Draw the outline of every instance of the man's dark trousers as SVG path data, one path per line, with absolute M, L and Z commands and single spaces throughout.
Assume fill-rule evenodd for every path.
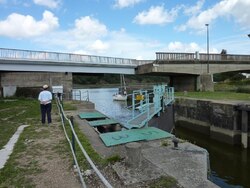
M 49 103 L 45 105 L 41 104 L 40 103 L 41 111 L 42 124 L 45 124 L 46 118 L 46 114 L 47 116 L 48 123 L 51 123 L 51 111 L 52 107 L 51 103 Z

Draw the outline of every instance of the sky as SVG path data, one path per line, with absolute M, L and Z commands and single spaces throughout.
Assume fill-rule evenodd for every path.
M 183 52 L 194 53 L 198 51 L 202 53 L 207 53 L 207 44 L 209 44 L 209 53 L 220 53 L 222 49 L 226 50 L 228 54 L 250 54 L 250 38 L 246 35 L 250 34 L 250 0 L 135 0 L 23 0 L 0 0 L 0 48 L 10 48 L 19 49 L 71 53 L 126 58 L 131 58 L 141 60 L 154 60 L 156 52 Z

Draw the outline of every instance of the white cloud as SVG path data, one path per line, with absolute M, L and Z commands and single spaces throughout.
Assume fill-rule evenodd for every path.
M 172 52 L 188 52 L 192 53 L 196 51 L 202 51 L 204 50 L 200 47 L 199 46 L 198 44 L 193 42 L 193 43 L 186 44 L 178 41 L 173 41 L 175 42 L 170 42 L 168 45 L 167 50 L 171 51 Z
M 197 2 L 195 6 L 187 7 L 186 5 L 184 8 L 184 13 L 188 15 L 195 15 L 199 13 L 200 13 L 201 9 L 205 2 L 205 0 L 201 0 L 197 1 Z
M 51 9 L 58 8 L 58 7 L 60 4 L 60 0 L 33 0 L 33 1 L 35 4 L 45 6 L 51 8 Z
M 184 43 L 177 41 L 173 41 L 175 42 L 170 42 L 165 50 L 163 51 L 178 52 L 193 53 L 197 51 L 201 53 L 206 53 L 206 47 L 205 49 L 197 44 L 198 43 L 193 42 L 189 43 Z M 218 50 L 215 48 L 211 48 L 210 51 L 210 53 L 218 53 Z
M 250 0 L 222 0 L 216 4 L 211 8 L 204 11 L 200 13 L 196 16 L 192 16 L 187 22 L 186 24 L 180 26 L 181 30 L 183 31 L 189 28 L 197 30 L 201 30 L 200 31 L 205 29 L 204 25 L 205 23 L 209 23 L 209 24 L 215 21 L 216 19 L 221 18 L 233 19 L 242 26 L 245 27 L 249 27 L 250 25 L 250 11 L 244 11 L 246 10 L 250 10 Z
M 38 21 L 35 20 L 32 16 L 28 15 L 25 16 L 20 14 L 14 13 L 8 16 L 6 20 L 0 21 L 0 35 L 16 38 L 24 38 L 37 36 L 42 35 L 49 32 L 53 30 L 59 26 L 58 19 L 58 18 L 53 15 L 54 14 L 48 11 L 44 11 L 42 20 Z
M 104 42 L 100 40 L 95 40 L 93 44 L 90 45 L 92 46 L 87 47 L 90 49 L 88 50 L 94 51 L 98 53 L 100 53 L 104 52 L 109 48 L 109 44 L 108 43 L 104 43 Z
M 82 38 L 80 39 L 89 38 L 97 38 L 95 37 L 105 36 L 107 33 L 107 29 L 105 25 L 101 23 L 96 19 L 94 18 L 89 17 L 91 16 L 87 16 L 85 17 L 81 17 L 80 19 L 76 19 L 75 22 L 75 28 L 71 30 L 72 34 L 77 38 Z
M 117 8 L 123 8 L 133 6 L 136 4 L 140 3 L 141 2 L 145 0 L 116 0 L 114 7 Z
M 156 24 L 163 25 L 167 23 L 173 22 L 177 16 L 179 8 L 174 8 L 169 11 L 165 10 L 163 6 L 155 6 L 157 7 L 152 6 L 148 11 L 145 11 L 141 12 L 135 17 L 133 22 L 136 23 L 143 25 L 148 24 Z

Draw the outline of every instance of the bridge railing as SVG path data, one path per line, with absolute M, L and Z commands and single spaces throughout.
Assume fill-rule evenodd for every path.
M 209 55 L 205 53 L 174 53 L 160 52 L 156 52 L 156 60 L 167 60 L 171 61 L 176 60 L 176 61 L 180 60 L 194 60 L 207 61 L 208 59 L 212 61 L 250 61 L 250 55 L 242 55 L 224 54 L 209 54 Z
M 19 60 L 40 61 L 50 61 L 64 63 L 86 63 L 105 64 L 109 64 L 126 65 L 137 66 L 139 62 L 136 61 L 138 60 L 132 59 L 121 58 L 111 57 L 99 56 L 87 55 L 68 53 L 49 52 L 45 51 L 38 51 L 24 50 L 14 49 L 0 48 L 0 59 L 10 59 Z

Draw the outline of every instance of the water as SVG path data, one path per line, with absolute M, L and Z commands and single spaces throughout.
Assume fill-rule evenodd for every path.
M 87 89 L 89 93 L 89 100 L 95 104 L 95 109 L 101 112 L 107 116 L 115 119 L 121 123 L 121 124 L 125 124 L 125 122 L 129 120 L 132 116 L 132 112 L 127 107 L 128 104 L 127 101 L 113 101 L 113 100 L 112 96 L 116 93 L 118 92 L 118 88 L 102 88 L 100 89 Z M 83 91 L 86 91 L 86 89 L 83 89 Z
M 210 164 L 212 172 L 211 179 L 214 183 L 224 188 L 250 188 L 250 150 L 242 149 L 238 146 L 233 146 L 216 141 L 211 139 L 207 136 L 179 127 L 177 127 L 175 132 L 176 136 L 190 141 L 190 142 L 195 144 L 206 149 L 209 153 L 210 157 Z
M 212 172 L 211 179 L 214 183 L 221 187 L 226 188 L 250 188 L 250 150 L 244 150 L 237 146 L 233 146 L 221 143 L 213 140 L 208 137 L 183 128 L 177 127 L 176 130 L 176 135 L 181 138 L 188 140 L 193 143 L 208 150 L 210 157 L 210 163 Z M 122 123 L 124 123 L 132 117 L 132 111 L 126 108 L 128 102 L 113 101 L 112 95 L 118 92 L 118 88 L 103 88 L 101 89 L 88 89 L 89 93 L 89 98 L 91 102 L 95 103 L 95 108 L 106 115 L 115 119 Z

